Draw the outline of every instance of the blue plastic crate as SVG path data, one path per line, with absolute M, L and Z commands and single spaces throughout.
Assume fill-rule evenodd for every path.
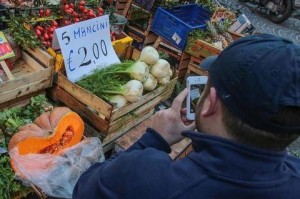
M 210 14 L 207 10 L 200 6 L 196 4 L 187 4 L 189 5 L 184 5 L 176 7 L 172 9 L 168 9 L 160 7 L 157 9 L 151 28 L 151 30 L 157 34 L 171 43 L 176 47 L 182 50 L 184 50 L 187 40 L 189 32 L 195 29 L 206 29 L 206 23 L 210 18 Z

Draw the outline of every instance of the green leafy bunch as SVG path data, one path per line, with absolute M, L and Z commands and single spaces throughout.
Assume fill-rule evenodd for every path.
M 6 23 L 8 27 L 9 32 L 12 36 L 15 42 L 23 48 L 25 49 L 41 47 L 43 45 L 42 44 L 38 38 L 37 40 L 37 38 L 32 30 L 27 30 L 23 25 L 29 21 L 30 21 L 27 13 L 23 12 L 21 16 L 14 15 L 16 14 L 14 13 L 10 13 L 8 19 L 4 18 L 2 18 Z

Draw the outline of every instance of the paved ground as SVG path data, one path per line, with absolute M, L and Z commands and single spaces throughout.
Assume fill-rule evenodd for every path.
M 267 19 L 261 14 L 255 11 L 254 11 L 244 4 L 239 2 L 238 0 L 218 0 L 220 3 L 233 10 L 239 10 L 246 15 L 258 32 L 265 33 L 267 33 L 277 35 L 291 40 L 295 43 L 300 45 L 300 20 L 299 20 L 295 18 L 291 18 L 285 22 L 281 24 L 275 24 Z

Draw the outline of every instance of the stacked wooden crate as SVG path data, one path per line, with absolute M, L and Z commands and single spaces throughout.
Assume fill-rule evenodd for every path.
M 7 72 L 8 80 L 0 84 L 0 108 L 4 108 L 13 102 L 20 101 L 29 96 L 43 91 L 47 88 L 52 86 L 52 80 L 54 60 L 48 53 L 41 49 L 35 49 L 33 50 L 22 51 L 22 57 L 13 64 L 14 68 L 10 71 Z

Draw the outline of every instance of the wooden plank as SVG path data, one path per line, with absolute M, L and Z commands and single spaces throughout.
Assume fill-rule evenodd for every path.
M 24 85 L 23 87 L 9 91 L 0 94 L 0 104 L 7 101 L 20 97 L 38 90 L 41 90 L 47 88 L 51 86 L 52 80 L 53 79 L 49 78 L 47 79 L 46 79 L 32 83 L 28 85 Z
M 168 90 L 173 89 L 177 81 L 176 77 L 175 79 L 171 80 L 167 85 L 163 86 L 161 86 L 152 91 L 147 94 L 142 96 L 139 101 L 135 102 L 136 103 L 131 103 L 127 105 L 126 106 L 116 110 L 114 110 L 112 115 L 110 121 L 113 121 L 124 115 L 129 112 L 142 105 L 159 95 Z
M 32 56 L 36 58 L 43 64 L 47 67 L 52 67 L 54 66 L 54 62 L 55 60 L 53 56 L 52 56 L 48 53 L 40 48 L 35 48 L 37 49 L 29 49 L 25 50 L 28 51 Z
M 61 87 L 71 95 L 78 100 L 84 104 L 91 107 L 92 108 L 99 113 L 103 115 L 107 118 L 110 118 L 113 107 L 113 106 L 109 104 L 100 98 L 90 92 L 75 84 L 70 81 L 63 75 L 59 73 L 58 76 L 58 85 Z
M 15 78 L 13 81 L 7 81 L 1 84 L 0 85 L 0 92 L 1 94 L 13 91 L 14 90 L 22 87 L 31 83 L 36 82 L 47 79 L 51 79 L 52 81 L 52 68 L 47 68 L 45 69 L 40 71 L 36 71 L 20 77 Z M 51 86 L 50 84 L 49 87 Z
M 32 68 L 37 71 L 43 70 L 46 68 L 44 67 L 40 64 L 28 54 L 24 51 L 22 51 L 22 59 Z
M 146 113 L 153 110 L 154 109 L 156 105 L 170 97 L 173 91 L 173 88 L 171 91 L 171 89 L 163 93 L 150 101 L 149 102 L 130 112 L 110 124 L 107 134 L 109 134 L 113 133 L 117 131 L 125 125 L 130 123 Z
M 56 94 L 59 100 L 67 106 L 76 112 L 84 118 L 88 120 L 94 127 L 104 133 L 105 132 L 107 131 L 109 126 L 108 122 L 100 118 L 97 114 L 92 111 L 88 109 L 86 105 L 82 103 L 76 98 L 75 98 L 70 94 L 62 88 L 59 86 L 57 86 Z
M 14 76 L 12 74 L 5 61 L 0 61 L 0 64 L 1 66 L 8 78 L 10 80 L 14 79 Z
M 115 133 L 111 134 L 106 137 L 105 138 L 103 142 L 103 148 L 104 152 L 106 152 L 113 148 L 114 144 L 114 141 L 124 134 L 133 127 L 129 126 L 124 126 L 121 130 Z M 134 126 L 137 125 L 148 118 L 149 118 L 152 114 L 153 116 L 154 110 L 150 112 L 149 112 L 145 115 L 141 117 L 137 120 L 133 121 Z
M 6 108 L 10 108 L 15 106 L 22 107 L 27 104 L 28 104 L 28 101 L 29 103 L 31 97 L 44 93 L 46 92 L 44 90 L 40 90 L 20 97 L 0 104 L 0 111 Z

